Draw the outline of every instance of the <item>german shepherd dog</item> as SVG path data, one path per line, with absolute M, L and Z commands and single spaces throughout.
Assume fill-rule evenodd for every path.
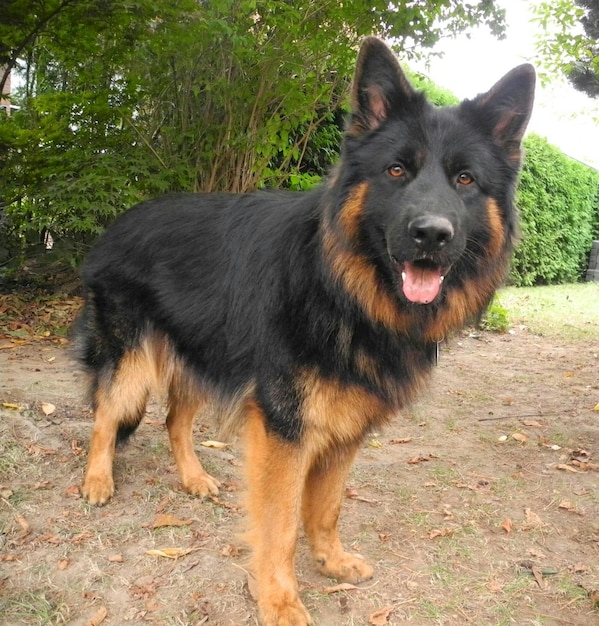
M 312 621 L 300 599 L 294 569 L 296 542 L 301 522 L 318 571 L 337 580 L 355 582 L 370 578 L 374 570 L 361 556 L 344 551 L 337 529 L 346 476 L 366 433 L 385 424 L 417 394 L 432 368 L 437 342 L 483 312 L 505 275 L 518 224 L 513 199 L 521 158 L 521 141 L 531 112 L 535 77 L 532 65 L 516 67 L 487 92 L 455 107 L 436 108 L 411 87 L 390 50 L 377 38 L 367 38 L 360 49 L 352 92 L 352 107 L 339 164 L 324 184 L 311 192 L 259 192 L 247 194 L 177 194 L 142 203 L 124 214 L 100 239 L 83 268 L 86 302 L 76 329 L 80 358 L 90 373 L 95 420 L 82 492 L 91 504 L 104 505 L 114 493 L 112 469 L 116 441 L 132 433 L 141 421 L 150 391 L 163 387 L 168 401 L 167 428 L 183 487 L 192 495 L 217 494 L 220 482 L 204 470 L 194 451 L 191 426 L 199 408 L 211 409 L 225 428 L 244 431 L 248 487 L 249 543 L 260 619 L 265 626 L 304 626 Z

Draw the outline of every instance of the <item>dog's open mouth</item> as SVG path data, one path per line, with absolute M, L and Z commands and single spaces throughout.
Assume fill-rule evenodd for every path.
M 438 295 L 441 289 L 442 284 L 448 269 L 426 259 L 411 262 L 407 261 L 398 266 L 402 280 L 402 289 L 405 296 L 409 301 L 420 304 L 430 304 Z

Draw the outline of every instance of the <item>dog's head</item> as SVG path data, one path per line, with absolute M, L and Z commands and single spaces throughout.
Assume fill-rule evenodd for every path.
M 376 265 L 378 274 L 404 305 L 437 305 L 454 290 L 463 290 L 466 281 L 475 279 L 480 272 L 503 274 L 516 231 L 516 215 L 513 199 L 521 157 L 521 141 L 530 117 L 534 93 L 535 75 L 533 67 L 527 64 L 516 67 L 487 92 L 453 107 L 436 108 L 414 90 L 388 47 L 376 38 L 368 38 L 359 53 L 353 88 L 351 117 L 344 141 L 341 164 L 334 183 L 340 199 L 333 219 L 346 247 Z

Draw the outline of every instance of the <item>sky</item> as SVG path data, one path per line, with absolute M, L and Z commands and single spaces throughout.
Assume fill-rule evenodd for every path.
M 476 29 L 468 39 L 464 34 L 453 40 L 442 40 L 433 51 L 444 53 L 441 58 L 432 57 L 414 68 L 424 73 L 437 84 L 450 90 L 460 98 L 469 98 L 487 90 L 508 71 L 521 63 L 528 62 L 535 64 L 537 60 L 534 43 L 535 35 L 540 34 L 540 27 L 530 21 L 532 2 L 525 0 L 498 0 L 498 4 L 506 10 L 507 33 L 504 40 L 498 41 L 484 28 Z M 577 91 L 562 78 L 545 87 L 538 84 L 535 99 L 535 105 L 528 129 L 542 136 L 570 156 L 599 168 L 599 101 L 591 99 Z

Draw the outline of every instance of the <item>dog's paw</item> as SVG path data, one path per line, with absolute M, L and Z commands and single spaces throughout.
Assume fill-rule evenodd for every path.
M 273 606 L 260 606 L 260 616 L 262 626 L 309 626 L 313 623 L 307 610 L 298 599 L 296 602 Z
M 98 476 L 89 475 L 85 477 L 81 490 L 83 496 L 91 505 L 103 505 L 107 503 L 114 494 L 114 482 L 111 476 L 102 475 Z
M 347 582 L 355 584 L 372 578 L 373 574 L 373 568 L 361 555 L 344 552 L 327 557 L 320 555 L 316 556 L 316 566 L 318 571 L 324 575 L 342 582 Z
M 184 489 L 190 494 L 202 497 L 206 497 L 212 495 L 218 495 L 219 489 L 221 483 L 215 478 L 205 472 L 202 472 L 186 478 L 183 482 Z

